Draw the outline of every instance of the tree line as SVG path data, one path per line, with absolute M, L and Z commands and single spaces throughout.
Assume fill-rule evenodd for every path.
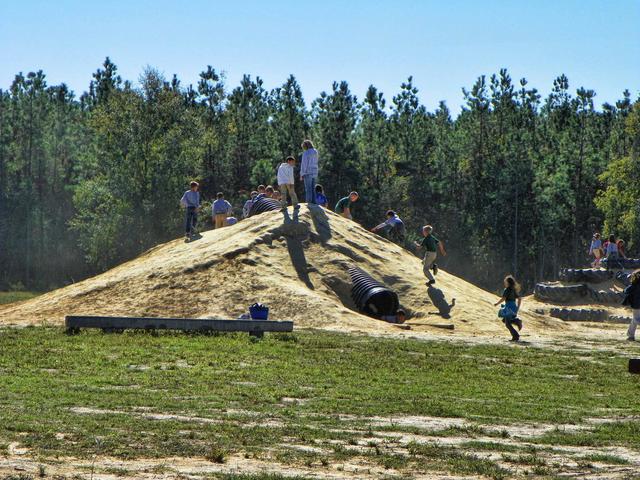
M 507 271 L 515 274 L 530 286 L 539 279 L 554 277 L 560 267 L 584 264 L 591 232 L 602 227 L 624 238 L 632 254 L 640 244 L 640 101 L 625 90 L 620 101 L 595 108 L 595 91 L 580 87 L 573 93 L 564 74 L 555 79 L 551 93 L 545 99 L 524 79 L 515 82 L 504 69 L 490 76 L 481 76 L 468 88 L 463 89 L 464 106 L 455 119 L 444 101 L 432 112 L 421 104 L 411 76 L 390 99 L 372 85 L 361 100 L 355 97 L 346 81 L 335 83 L 308 105 L 294 76 L 273 91 L 265 88 L 262 78 L 245 75 L 236 87 L 228 86 L 223 75 L 210 66 L 200 73 L 198 85 L 183 85 L 175 75 L 169 80 L 153 68 L 146 68 L 136 83 L 122 79 L 109 57 L 93 75 L 88 90 L 78 97 L 64 84 L 48 85 L 43 71 L 17 74 L 9 89 L 0 91 L 0 288 L 50 289 L 100 272 L 180 234 L 182 218 L 178 200 L 192 178 L 200 182 L 205 199 L 222 190 L 237 208 L 256 185 L 274 183 L 277 164 L 290 155 L 299 156 L 301 139 L 312 138 L 320 153 L 320 181 L 332 203 L 352 189 L 359 191 L 362 200 L 353 217 L 367 228 L 380 222 L 388 208 L 397 211 L 406 223 L 410 239 L 419 235 L 419 227 L 430 222 L 452 251 L 445 268 L 471 281 L 491 288 Z

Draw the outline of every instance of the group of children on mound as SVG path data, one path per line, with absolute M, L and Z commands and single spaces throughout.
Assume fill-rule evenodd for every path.
M 300 208 L 295 190 L 294 168 L 296 160 L 290 156 L 278 167 L 277 178 L 280 192 L 269 186 L 259 185 L 257 191 L 251 191 L 251 198 L 243 205 L 243 217 L 247 217 L 254 203 L 263 198 L 274 198 L 281 201 L 283 211 L 287 208 L 289 196 L 294 209 Z M 522 329 L 522 322 L 517 316 L 521 301 L 519 294 L 520 288 L 512 276 L 507 276 L 504 281 L 505 288 L 502 297 L 495 305 L 504 302 L 499 314 L 512 336 L 513 341 L 519 341 L 519 334 L 512 326 Z M 438 274 L 438 266 L 436 262 L 438 252 L 443 256 L 447 255 L 444 245 L 433 233 L 433 226 L 425 225 L 422 229 L 423 240 L 414 243 L 417 248 L 424 250 L 423 265 L 423 272 L 427 279 L 427 286 L 432 287 L 436 281 L 434 275 Z M 201 208 L 201 200 L 198 183 L 194 181 L 190 183 L 190 189 L 184 193 L 180 203 L 186 210 L 185 230 L 187 239 L 196 233 L 197 215 Z M 386 212 L 386 220 L 370 230 L 375 233 L 380 233 L 396 243 L 404 243 L 405 230 L 404 223 L 395 211 L 390 210 Z M 212 205 L 212 219 L 216 229 L 236 223 L 237 219 L 232 216 L 232 206 L 220 191 Z M 327 208 L 329 203 L 321 185 L 315 183 L 317 173 L 310 175 L 300 175 L 305 185 L 305 195 L 307 202 Z M 353 191 L 337 202 L 334 211 L 347 219 L 352 219 L 352 208 L 360 198 L 357 192 Z M 393 318 L 383 319 L 394 323 L 404 323 L 406 316 L 405 310 L 398 310 Z M 313 147 L 304 144 L 305 152 Z M 317 162 L 317 154 L 310 160 Z M 306 161 L 307 169 L 309 171 L 309 161 Z M 638 300 L 640 304 L 640 287 Z M 303 153 L 303 164 L 305 159 Z
M 180 201 L 181 205 L 185 208 L 186 212 L 185 225 L 185 235 L 187 240 L 197 234 L 198 213 L 201 209 L 201 199 L 198 182 L 192 181 L 190 184 L 190 189 L 185 192 Z M 216 196 L 216 200 L 212 204 L 212 221 L 215 228 L 219 228 L 231 225 L 237 223 L 237 219 L 232 216 L 233 210 L 231 205 L 224 197 L 223 193 L 219 192 Z

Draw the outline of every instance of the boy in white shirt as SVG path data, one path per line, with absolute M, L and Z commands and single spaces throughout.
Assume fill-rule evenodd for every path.
M 282 209 L 286 211 L 287 205 L 287 193 L 291 198 L 292 204 L 294 208 L 298 208 L 298 200 L 294 186 L 294 173 L 295 157 L 289 156 L 279 167 L 277 173 L 277 181 L 281 191 L 282 197 Z

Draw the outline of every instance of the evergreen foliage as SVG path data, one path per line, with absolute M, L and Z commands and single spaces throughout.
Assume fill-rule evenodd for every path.
M 182 217 L 178 200 L 192 178 L 201 182 L 205 200 L 222 190 L 238 209 L 257 183 L 274 183 L 277 165 L 290 155 L 300 158 L 302 140 L 310 137 L 320 152 L 320 179 L 331 204 L 353 189 L 362 195 L 354 218 L 368 228 L 379 222 L 390 207 L 405 220 L 410 238 L 418 237 L 420 225 L 431 222 L 452 253 L 445 268 L 490 288 L 507 272 L 515 273 L 527 284 L 554 276 L 560 267 L 584 264 L 592 231 L 600 228 L 625 238 L 629 252 L 637 254 L 640 244 L 640 104 L 627 90 L 618 102 L 595 108 L 595 91 L 580 87 L 572 94 L 567 76 L 559 75 L 545 100 L 524 78 L 515 83 L 505 69 L 489 77 L 483 75 L 462 92 L 466 103 L 456 118 L 443 102 L 431 113 L 421 104 L 411 76 L 389 102 L 372 84 L 360 102 L 345 81 L 335 83 L 307 106 L 296 78 L 291 75 L 282 86 L 268 92 L 261 79 L 245 75 L 238 86 L 229 89 L 223 75 L 210 66 L 203 71 L 196 86 L 183 86 L 175 76 L 170 80 L 148 67 L 135 83 L 121 79 L 116 65 L 108 58 L 94 74 L 87 91 L 78 98 L 64 84 L 49 86 L 43 71 L 17 74 L 9 90 L 0 90 L 0 288 L 18 284 L 34 289 L 52 288 L 107 269 L 179 234 Z

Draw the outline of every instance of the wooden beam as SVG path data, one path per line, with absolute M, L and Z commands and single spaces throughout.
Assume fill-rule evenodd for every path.
M 234 320 L 206 319 L 135 317 L 80 316 L 65 316 L 65 325 L 68 332 L 73 333 L 82 328 L 97 328 L 115 332 L 127 329 L 162 330 L 201 331 L 247 332 L 255 336 L 261 337 L 264 332 L 293 332 L 293 321 L 275 321 L 242 319 Z

